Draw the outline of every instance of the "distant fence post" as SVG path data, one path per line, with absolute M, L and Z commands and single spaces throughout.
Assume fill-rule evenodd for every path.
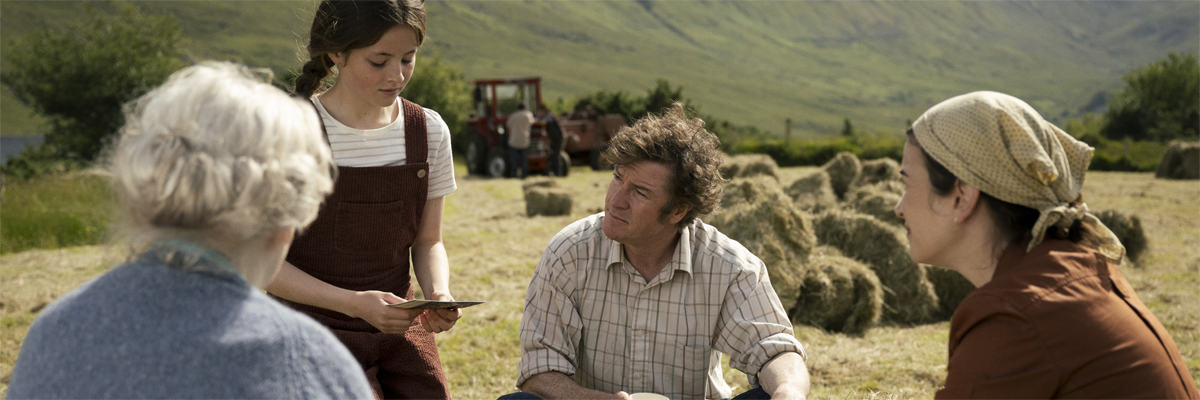
M 790 145 L 791 132 L 792 126 L 792 121 L 789 117 L 785 121 L 785 130 L 784 134 L 785 146 Z

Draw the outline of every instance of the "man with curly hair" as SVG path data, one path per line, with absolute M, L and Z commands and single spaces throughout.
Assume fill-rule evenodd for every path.
M 716 136 L 706 130 L 702 120 L 686 117 L 683 105 L 676 103 L 663 115 L 643 118 L 614 137 L 604 155 L 615 167 L 606 197 L 604 211 L 573 223 L 555 236 L 547 247 L 530 283 L 520 333 L 522 354 L 517 385 L 523 392 L 501 398 L 629 398 L 629 393 L 652 392 L 674 399 L 729 398 L 732 391 L 722 378 L 720 353 L 730 354 L 730 366 L 745 372 L 753 389 L 738 398 L 805 398 L 810 388 L 803 347 L 793 336 L 792 326 L 772 288 L 763 262 L 736 242 L 697 218 L 718 208 L 724 181 L 717 170 L 722 161 Z

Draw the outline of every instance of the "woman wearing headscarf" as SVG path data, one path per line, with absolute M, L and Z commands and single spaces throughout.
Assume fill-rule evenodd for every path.
M 946 383 L 935 398 L 1199 398 L 1195 384 L 1170 334 L 1137 296 L 1116 265 L 1125 252 L 1119 241 L 1088 209 L 1081 196 L 1084 176 L 1094 150 L 1045 120 L 1023 100 L 996 92 L 973 92 L 944 101 L 924 113 L 908 132 L 901 169 L 907 190 L 894 212 L 905 220 L 912 260 L 958 271 L 977 287 L 958 307 L 951 322 Z

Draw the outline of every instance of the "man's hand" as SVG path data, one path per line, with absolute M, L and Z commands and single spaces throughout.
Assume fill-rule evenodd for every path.
M 461 310 L 457 308 L 452 309 L 437 309 L 427 310 L 421 314 L 419 318 L 422 325 L 426 331 L 434 333 L 444 332 L 450 330 L 462 316 Z M 449 294 L 432 294 L 426 299 L 441 301 L 454 301 L 453 297 Z
M 353 294 L 353 308 L 354 312 L 351 316 L 363 319 L 384 333 L 395 334 L 403 334 L 412 324 L 415 319 L 421 314 L 423 310 L 411 310 L 387 306 L 391 304 L 403 302 L 406 300 L 391 293 L 378 291 L 362 291 Z
M 796 352 L 787 352 L 777 356 L 763 366 L 758 375 L 761 386 L 773 399 L 806 399 L 810 390 L 810 380 L 804 359 Z

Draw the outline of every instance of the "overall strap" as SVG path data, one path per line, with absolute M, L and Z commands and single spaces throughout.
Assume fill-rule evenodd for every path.
M 325 140 L 327 145 L 331 145 L 328 135 L 324 120 L 321 116 L 320 110 L 316 104 L 316 100 L 310 97 L 308 100 L 316 114 L 322 134 Z
M 428 145 L 428 136 L 424 110 L 421 106 L 400 97 L 402 104 L 405 130 L 406 164 L 423 163 L 427 162 Z

